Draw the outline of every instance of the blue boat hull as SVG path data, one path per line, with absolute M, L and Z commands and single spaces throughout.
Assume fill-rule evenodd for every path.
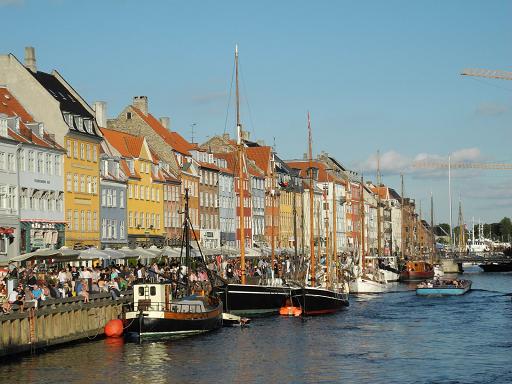
M 471 288 L 471 284 L 465 287 L 447 287 L 417 288 L 416 290 L 416 294 L 422 296 L 452 296 L 463 295 L 468 292 Z

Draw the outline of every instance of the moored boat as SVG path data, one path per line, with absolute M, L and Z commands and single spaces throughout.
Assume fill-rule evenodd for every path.
M 432 295 L 439 296 L 445 296 L 462 295 L 466 293 L 471 289 L 472 283 L 470 280 L 448 279 L 434 279 L 425 281 L 419 284 L 416 289 L 416 294 L 422 296 Z
M 434 277 L 434 269 L 431 264 L 427 263 L 428 262 L 417 260 L 419 261 L 408 261 L 404 267 L 400 274 L 400 281 L 416 281 L 430 279 Z
M 311 287 L 307 286 L 307 287 L 295 289 L 292 294 L 292 301 L 293 305 L 302 308 L 302 314 L 308 316 L 334 313 L 343 309 L 349 306 L 348 294 L 341 291 L 319 287 Z
M 480 264 L 479 267 L 485 272 L 511 272 L 512 270 L 512 261 L 508 262 L 491 262 Z
M 142 283 L 134 285 L 134 295 L 133 308 L 125 313 L 125 325 L 127 333 L 136 333 L 141 337 L 145 336 L 158 335 L 178 336 L 201 333 L 216 329 L 222 326 L 222 302 L 217 298 L 209 296 L 190 295 L 179 298 L 173 298 L 173 284 L 167 283 L 146 284 Z

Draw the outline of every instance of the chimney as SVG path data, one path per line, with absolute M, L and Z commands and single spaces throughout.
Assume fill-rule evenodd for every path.
M 147 96 L 135 96 L 133 99 L 133 107 L 137 108 L 145 115 L 149 114 L 148 113 L 148 100 Z
M 98 101 L 94 102 L 94 107 L 96 120 L 99 127 L 106 128 L 107 126 L 107 115 L 106 111 L 107 107 L 107 103 L 103 101 Z
M 159 120 L 162 126 L 167 129 L 170 130 L 170 118 L 168 117 L 160 117 Z
M 36 65 L 35 50 L 33 47 L 25 47 L 25 61 L 24 63 L 26 68 L 27 68 L 36 74 L 37 70 Z

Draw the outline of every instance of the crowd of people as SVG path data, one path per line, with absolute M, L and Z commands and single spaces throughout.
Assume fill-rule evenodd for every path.
M 203 262 L 193 261 L 190 272 L 176 260 L 164 259 L 146 266 L 139 263 L 135 266 L 113 264 L 109 266 L 72 266 L 37 264 L 26 267 L 16 267 L 13 263 L 9 267 L 8 272 L 0 278 L 0 294 L 1 314 L 10 313 L 14 310 L 23 311 L 31 307 L 37 308 L 48 299 L 59 299 L 73 297 L 77 297 L 87 304 L 91 294 L 104 292 L 109 293 L 114 300 L 123 296 L 123 292 L 131 288 L 134 283 L 143 281 L 158 282 L 169 280 L 175 282 L 176 289 L 189 284 L 196 290 L 211 290 L 207 269 L 201 267 Z M 273 277 L 290 277 L 295 271 L 295 265 L 289 257 L 275 260 L 273 267 L 269 257 L 248 259 L 246 263 L 246 276 L 263 279 Z M 218 256 L 212 258 L 207 266 L 209 270 L 230 282 L 239 282 L 242 274 L 239 259 Z

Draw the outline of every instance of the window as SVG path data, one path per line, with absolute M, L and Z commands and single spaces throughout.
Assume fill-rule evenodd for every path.
M 135 194 L 133 195 L 135 195 L 135 199 L 139 199 L 139 185 L 135 184 L 137 185 L 134 185 Z
M 156 228 L 160 229 L 160 214 L 156 214 Z
M 74 140 L 73 141 L 73 156 L 76 160 L 78 157 L 78 142 Z
M 95 210 L 93 213 L 93 230 L 97 231 L 98 229 L 97 213 Z
M 146 218 L 146 228 L 150 228 L 151 224 L 151 218 L 149 213 L 147 213 Z
M 38 152 L 37 155 L 37 171 L 39 174 L 43 174 L 44 172 L 44 165 L 43 154 L 42 152 Z
M 102 220 L 101 229 L 102 236 L 103 238 L 107 238 L 107 219 L 103 218 Z
M 80 178 L 80 192 L 85 193 L 85 175 L 81 175 Z
M 159 202 L 160 201 L 159 190 L 158 188 L 156 191 L 156 201 Z
M 98 192 L 98 180 L 97 176 L 94 176 L 92 182 L 92 193 L 96 195 Z
M 92 160 L 93 162 L 97 162 L 97 146 L 95 145 L 93 145 L 93 155 Z
M 86 192 L 90 194 L 92 194 L 92 183 L 91 176 L 87 176 Z
M 145 189 L 146 193 L 145 196 L 147 201 L 151 200 L 150 199 L 150 191 L 148 186 L 146 186 Z
M 128 120 L 132 118 L 132 113 L 131 112 L 127 112 L 126 115 L 126 117 Z
M 68 228 L 72 228 L 72 210 L 68 209 L 67 214 L 67 220 Z
M 52 175 L 53 173 L 53 162 L 52 155 L 50 154 L 46 154 L 45 157 L 45 171 L 48 175 Z
M 124 202 L 125 196 L 125 194 L 123 190 L 120 191 L 119 202 L 119 206 L 120 208 L 124 208 L 125 204 Z
M 9 155 L 8 153 L 8 170 L 15 173 L 16 169 L 15 155 L 10 153 Z
M 151 188 L 151 200 L 154 201 L 156 200 L 156 193 L 154 188 Z
M 141 228 L 144 228 L 144 212 L 140 212 L 139 215 L 139 224 Z
M 129 184 L 131 185 L 128 185 L 128 198 L 132 198 L 133 196 L 133 185 Z
M 87 230 L 90 232 L 92 229 L 91 212 L 92 211 L 87 211 Z
M 66 149 L 67 157 L 71 157 L 71 144 L 72 146 L 71 140 L 67 139 L 66 142 Z
M 90 144 L 86 144 L 86 159 L 87 161 L 91 161 L 91 148 Z
M 75 210 L 74 213 L 74 230 L 79 230 L 79 215 L 78 210 Z
M 129 211 L 128 216 L 128 224 L 131 229 L 133 226 L 133 216 L 132 211 Z
M 111 207 L 112 205 L 112 191 L 111 189 L 107 189 L 107 196 L 106 205 L 107 207 Z
M 74 192 L 78 192 L 79 191 L 78 186 L 78 174 L 75 173 L 73 176 Z
M 80 143 L 80 159 L 83 160 L 85 159 L 85 147 L 84 143 Z
M 30 172 L 34 172 L 34 166 L 35 156 L 34 151 L 29 151 L 28 154 L 28 171 Z M 1 164 L 0 166 L 1 168 Z
M 119 226 L 119 237 L 120 239 L 124 239 L 125 237 L 125 224 L 124 220 L 121 220 Z
M 71 173 L 67 173 L 66 178 L 66 182 L 67 190 L 68 192 L 72 192 L 72 178 Z
M 117 206 L 117 192 L 114 188 L 113 193 L 112 202 L 112 206 L 115 207 Z
M 54 165 L 55 175 L 60 176 L 61 176 L 61 156 L 59 155 L 55 155 L 54 158 Z
M 107 198 L 106 189 L 103 189 L 102 192 L 101 204 L 104 208 L 106 205 L 106 200 Z
M 21 149 L 19 154 L 20 170 L 20 171 L 24 171 L 26 170 L 25 151 L 24 149 Z
M 80 227 L 81 231 L 85 231 L 86 227 L 85 226 L 85 212 L 83 209 L 80 214 L 80 220 L 81 218 L 80 222 L 81 226 Z

